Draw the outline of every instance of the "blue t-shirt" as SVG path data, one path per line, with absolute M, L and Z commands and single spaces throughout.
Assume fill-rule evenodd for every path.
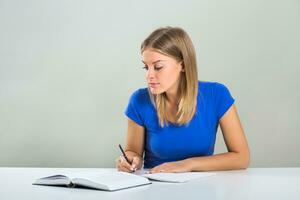
M 166 162 L 176 161 L 192 157 L 213 155 L 217 129 L 219 124 L 219 120 L 227 110 L 231 107 L 234 102 L 234 100 L 226 86 L 216 82 L 207 82 L 199 81 L 198 84 L 197 109 L 195 114 L 191 121 L 186 125 L 178 125 L 170 123 L 162 128 L 159 124 L 156 108 L 151 102 L 147 88 L 138 89 L 131 95 L 125 114 L 132 120 L 145 128 L 144 168 L 151 168 L 163 163 Z

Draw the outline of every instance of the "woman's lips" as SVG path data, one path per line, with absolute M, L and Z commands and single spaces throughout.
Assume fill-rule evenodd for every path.
M 150 87 L 154 88 L 158 87 L 159 83 L 149 83 Z

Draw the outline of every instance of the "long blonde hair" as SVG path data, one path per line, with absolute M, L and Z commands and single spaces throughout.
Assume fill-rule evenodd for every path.
M 181 73 L 179 87 L 178 86 L 179 101 L 176 115 L 175 117 L 176 121 L 175 123 L 179 125 L 187 124 L 193 117 L 196 111 L 197 102 L 198 84 L 198 79 L 196 57 L 195 50 L 192 42 L 190 38 L 186 32 L 182 28 L 176 27 L 162 27 L 164 28 L 159 28 L 154 31 L 145 39 L 141 45 L 141 52 L 151 48 L 161 53 L 171 57 L 182 63 L 184 69 L 184 73 Z M 167 126 L 169 121 L 167 118 L 167 97 L 165 92 L 155 95 L 151 93 L 149 89 L 148 89 L 150 97 L 152 102 L 156 107 L 160 126 L 164 127 L 165 123 Z

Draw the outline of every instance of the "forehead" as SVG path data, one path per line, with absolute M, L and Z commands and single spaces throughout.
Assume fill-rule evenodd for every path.
M 145 63 L 150 64 L 158 60 L 162 60 L 169 61 L 173 59 L 174 58 L 172 58 L 157 51 L 152 49 L 148 49 L 144 51 L 143 50 L 142 57 L 142 61 Z

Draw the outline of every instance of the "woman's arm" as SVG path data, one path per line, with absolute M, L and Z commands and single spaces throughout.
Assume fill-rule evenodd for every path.
M 117 167 L 120 171 L 124 171 L 131 172 L 142 167 L 143 160 L 142 156 L 143 156 L 144 149 L 144 145 L 145 131 L 144 127 L 139 125 L 130 119 L 128 117 L 128 123 L 127 134 L 125 150 L 126 155 L 128 158 L 132 163 L 132 165 L 126 162 L 126 160 L 121 155 L 117 160 Z
M 241 124 L 239 118 L 236 108 L 233 104 L 230 108 L 223 116 L 220 120 L 220 125 L 225 143 L 229 152 L 225 153 L 217 154 L 212 156 L 198 157 L 189 158 L 181 161 L 165 163 L 156 167 L 150 170 L 154 173 L 162 171 L 167 172 L 172 172 L 195 171 L 210 171 L 223 170 L 244 169 L 249 166 L 250 155 L 248 146 L 246 138 Z
M 130 119 L 128 117 L 128 123 L 127 134 L 125 150 L 126 154 L 128 153 L 128 155 L 130 154 L 142 157 L 144 150 L 144 145 L 145 131 L 144 127 L 139 125 Z

